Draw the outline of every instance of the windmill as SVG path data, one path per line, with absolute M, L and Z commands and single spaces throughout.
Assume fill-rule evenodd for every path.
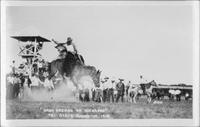
M 28 66 L 33 67 L 33 63 L 37 61 L 42 58 L 41 54 L 38 52 L 42 49 L 44 41 L 45 42 L 51 42 L 51 41 L 47 39 L 40 36 L 11 36 L 11 38 L 13 38 L 17 40 L 18 41 L 20 52 L 19 50 L 18 56 L 23 57 L 21 58 L 26 59 Z

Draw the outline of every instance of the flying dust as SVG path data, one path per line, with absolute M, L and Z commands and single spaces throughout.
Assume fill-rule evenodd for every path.
M 91 90 L 94 86 L 94 85 L 93 81 L 91 77 L 87 75 L 88 76 L 82 76 L 79 80 L 77 85 L 74 85 L 74 84 L 71 79 L 66 77 L 59 81 L 56 85 L 60 87 L 53 88 L 55 89 L 50 90 L 47 88 L 43 87 L 41 88 L 31 89 L 27 87 L 24 87 L 23 91 L 20 98 L 21 98 L 21 101 L 53 101 L 70 102 L 78 102 L 79 100 L 79 90 L 81 90 L 90 89 L 89 96 L 91 97 L 92 95 Z

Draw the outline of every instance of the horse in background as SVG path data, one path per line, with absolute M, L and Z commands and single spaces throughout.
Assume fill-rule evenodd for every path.
M 143 89 L 143 94 L 146 95 L 147 95 L 147 101 L 149 104 L 152 100 L 153 94 L 153 88 L 157 87 L 158 86 L 156 82 L 153 80 L 152 81 L 148 83 L 140 84 L 142 91 Z
M 153 79 L 152 81 L 148 83 L 142 84 L 131 86 L 130 87 L 128 90 L 128 101 L 136 103 L 136 100 L 139 95 L 147 95 L 147 101 L 149 104 L 152 100 L 153 90 L 154 87 L 157 87 L 157 85 L 155 81 Z
M 143 93 L 143 92 L 140 86 L 138 85 L 130 85 L 130 87 L 129 87 L 127 95 L 129 103 L 130 102 L 134 102 L 135 104 L 138 96 L 138 95 Z
M 153 89 L 153 99 L 162 100 L 163 100 L 165 95 L 165 91 L 161 89 L 156 88 L 158 89 Z

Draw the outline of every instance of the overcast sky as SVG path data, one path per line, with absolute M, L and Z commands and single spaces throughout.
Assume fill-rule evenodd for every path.
M 169 84 L 178 83 L 183 83 L 192 84 L 192 68 L 193 34 L 192 5 L 178 5 L 169 4 L 165 5 L 83 5 L 32 7 L 8 7 L 6 12 L 7 34 L 7 49 L 6 53 L 8 65 L 10 64 L 12 59 L 16 59 L 19 61 L 17 54 L 19 50 L 16 40 L 10 38 L 10 36 L 17 35 L 40 35 L 48 39 L 54 38 L 60 42 L 65 42 L 68 36 L 72 37 L 77 47 L 80 54 L 82 54 L 85 59 L 87 65 L 92 65 L 103 71 L 104 76 L 105 75 L 124 78 L 136 82 L 139 80 L 139 75 L 143 75 L 149 81 L 154 79 L 159 83 L 165 83 Z M 55 59 L 58 54 L 53 43 L 46 43 L 42 51 L 41 52 L 45 59 L 51 60 Z

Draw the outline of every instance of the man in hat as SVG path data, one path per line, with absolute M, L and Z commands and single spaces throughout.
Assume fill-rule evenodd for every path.
M 19 74 L 15 74 L 14 76 L 13 83 L 14 84 L 13 88 L 13 92 L 14 96 L 13 94 L 14 98 L 17 98 L 19 94 L 20 90 L 21 79 L 20 81 L 19 77 L 20 78 Z
M 108 99 L 109 103 L 110 101 L 114 102 L 114 91 L 116 84 L 115 85 L 115 80 L 113 78 L 109 84 L 108 89 Z
M 13 98 L 13 94 L 14 96 L 13 91 L 13 86 L 14 82 L 13 84 L 14 78 L 14 74 L 9 74 L 7 78 L 7 82 L 6 91 L 7 89 L 6 96 L 9 98 Z
M 14 59 L 12 62 L 12 65 L 10 66 L 12 70 L 12 73 L 15 74 L 16 72 L 16 64 Z
M 128 91 L 131 85 L 131 81 L 129 81 L 126 85 L 125 87 L 126 91 L 126 96 L 128 96 Z
M 176 89 L 175 92 L 176 99 L 177 101 L 181 101 L 181 93 L 180 89 Z
M 108 98 L 108 81 L 109 77 L 105 77 L 103 83 L 102 81 L 103 94 L 103 101 L 106 102 Z
M 121 102 L 123 102 L 123 99 L 125 90 L 125 86 L 123 82 L 124 80 L 123 79 L 119 79 L 119 84 L 118 82 L 116 86 L 117 92 L 117 96 L 116 101 L 117 103 L 120 97 L 121 97 Z
M 55 41 L 53 38 L 52 41 L 56 44 L 55 48 L 58 50 L 59 54 L 59 59 L 64 59 L 67 54 L 67 47 L 64 45 L 67 45 L 65 44 L 70 45 L 72 40 L 70 37 L 70 40 L 68 36 L 67 41 L 68 42 L 62 43 L 58 43 L 58 41 Z
M 55 47 L 58 51 L 59 52 L 58 59 L 64 59 L 66 57 L 67 53 L 67 49 L 64 45 L 60 44 L 59 44 L 56 46 Z
M 56 44 L 55 48 L 57 48 L 59 53 L 59 57 L 57 58 L 62 59 L 66 58 L 66 57 L 69 53 L 73 55 L 73 58 L 74 56 L 76 60 L 74 61 L 79 61 L 80 64 L 84 64 L 84 60 L 82 56 L 78 54 L 78 51 L 75 45 L 72 41 L 72 38 L 70 37 L 68 37 L 66 42 L 64 43 L 59 43 L 53 39 L 51 40 Z
M 74 43 L 72 42 L 73 41 L 72 38 L 70 37 L 67 38 L 67 42 L 66 43 L 67 43 L 67 46 L 70 46 L 68 47 L 69 48 L 68 50 L 74 53 L 74 54 L 77 54 L 78 52 L 77 49 Z M 71 47 L 70 47 L 71 46 Z
M 71 37 L 68 37 L 67 39 L 67 43 L 66 41 L 68 48 L 67 46 L 67 50 L 71 52 L 71 54 L 72 52 L 75 57 L 77 62 L 78 60 L 80 62 L 80 64 L 84 64 L 84 59 L 79 53 L 78 55 L 78 51 L 76 47 L 75 43 L 71 42 L 73 41 Z
M 55 48 L 57 48 L 59 52 L 59 53 L 65 50 L 72 52 L 77 53 L 77 50 L 75 45 L 72 41 L 72 38 L 70 37 L 68 37 L 66 42 L 64 43 L 58 43 L 58 41 L 55 41 L 53 38 L 52 41 L 56 44 Z M 72 49 L 69 47 L 72 46 Z
M 142 75 L 140 75 L 140 83 L 139 83 L 143 91 L 143 93 L 146 93 L 146 84 L 148 83 L 147 80 L 146 81 Z
M 146 84 L 148 81 L 144 79 L 144 78 L 141 74 L 140 77 L 140 84 Z

